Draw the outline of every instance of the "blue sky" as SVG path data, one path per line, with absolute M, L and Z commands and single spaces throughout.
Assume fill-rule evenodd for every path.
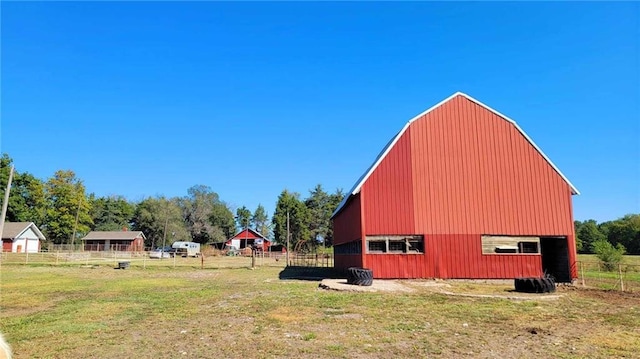
M 261 202 L 272 214 L 278 194 L 285 188 L 306 195 L 318 182 L 331 192 L 337 188 L 349 189 L 406 121 L 455 92 L 462 91 L 514 119 L 583 194 L 574 198 L 575 219 L 609 220 L 640 209 L 640 5 L 636 3 L 411 3 L 137 2 L 1 2 L 1 149 L 14 159 L 17 169 L 46 179 L 59 169 L 72 169 L 96 195 L 123 195 L 134 201 L 152 195 L 183 196 L 191 185 L 207 184 L 232 206 L 246 206 L 253 210 Z

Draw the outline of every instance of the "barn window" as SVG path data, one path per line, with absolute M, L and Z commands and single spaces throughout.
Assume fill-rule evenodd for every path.
M 540 254 L 539 237 L 506 236 L 499 236 L 485 235 L 481 237 L 482 245 L 482 254 Z
M 386 252 L 386 242 L 384 241 L 375 240 L 371 240 L 369 241 L 368 242 L 368 252 L 371 253 L 382 253 Z
M 519 246 L 520 253 L 539 253 L 538 242 L 527 242 L 523 241 L 518 243 L 518 248 Z
M 411 254 L 424 253 L 424 236 L 408 235 L 406 236 L 366 236 L 367 246 L 367 253 Z
M 393 252 L 398 253 L 398 252 L 402 253 L 405 252 L 405 242 L 401 241 L 393 240 L 391 240 L 388 242 L 389 246 L 389 252 Z

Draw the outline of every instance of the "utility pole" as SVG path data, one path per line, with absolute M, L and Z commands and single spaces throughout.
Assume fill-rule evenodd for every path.
M 164 259 L 163 258 L 163 253 L 166 243 L 166 236 L 168 221 L 168 213 L 166 216 L 164 229 L 163 236 L 163 244 L 160 256 L 160 260 Z
M 248 236 L 248 232 L 249 220 L 247 217 L 245 228 L 245 241 L 244 243 L 245 247 L 243 248 L 247 248 Z
M 8 206 L 9 196 L 11 185 L 14 170 L 14 166 L 11 166 L 8 181 L 1 212 L 0 217 L 0 253 L 1 253 L 3 249 L 2 242 L 2 236 L 5 219 Z M 26 251 L 26 247 L 25 245 L 25 249 Z
M 286 251 L 286 266 L 289 266 L 289 247 L 290 229 L 290 225 L 289 212 L 287 209 L 287 241 L 286 246 L 287 244 Z

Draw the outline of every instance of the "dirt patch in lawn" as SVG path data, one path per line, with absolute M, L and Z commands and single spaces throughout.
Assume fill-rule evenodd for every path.
M 415 291 L 414 289 L 394 280 L 374 280 L 371 286 L 361 286 L 348 284 L 346 279 L 323 279 L 319 285 L 319 288 L 330 290 L 360 292 L 377 292 L 381 291 L 388 292 L 411 292 Z
M 371 286 L 360 286 L 348 284 L 346 279 L 323 279 L 319 285 L 319 288 L 330 290 L 356 292 L 387 292 L 410 293 L 425 290 L 430 292 L 453 296 L 457 296 L 483 298 L 491 298 L 515 300 L 554 300 L 564 296 L 558 293 L 546 294 L 521 293 L 515 292 L 511 282 L 499 281 L 468 281 L 418 280 L 374 280 Z

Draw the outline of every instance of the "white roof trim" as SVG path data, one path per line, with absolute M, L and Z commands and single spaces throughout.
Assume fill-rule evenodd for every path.
M 227 240 L 228 241 L 234 238 L 246 230 L 253 232 L 259 236 L 260 236 L 261 239 L 266 239 L 264 240 L 270 241 L 269 239 L 256 230 L 255 230 L 251 228 L 246 228 L 244 229 L 243 229 Z M 245 237 L 241 237 L 237 239 L 242 239 Z
M 388 143 L 379 154 L 374 162 L 359 179 L 345 196 L 332 215 L 332 219 L 344 206 L 350 197 L 360 192 L 362 186 L 368 178 L 379 165 L 412 123 L 447 102 L 458 96 L 462 96 L 511 123 L 543 157 L 571 188 L 573 194 L 579 195 L 580 193 L 577 189 L 559 169 L 523 130 L 519 127 L 515 121 L 492 108 L 466 94 L 461 92 L 457 92 L 409 120 L 396 136 Z
M 22 235 L 29 229 L 31 228 L 34 233 L 38 236 L 39 240 L 46 241 L 46 239 L 42 232 L 38 229 L 34 222 L 28 222 L 28 225 L 12 239 L 18 238 Z

